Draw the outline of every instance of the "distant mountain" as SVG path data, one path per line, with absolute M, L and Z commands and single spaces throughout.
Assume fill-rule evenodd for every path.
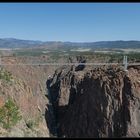
M 44 42 L 38 41 L 28 40 L 24 40 L 12 38 L 2 38 L 4 39 L 0 39 L 0 48 L 22 48 L 35 47 L 39 46 Z
M 83 48 L 92 48 L 90 49 L 99 48 L 111 48 L 140 48 L 140 41 L 131 40 L 129 41 L 124 41 L 120 40 L 116 41 L 106 41 L 90 42 L 69 42 L 53 41 L 45 41 L 47 42 L 40 41 L 28 40 L 24 40 L 12 38 L 3 38 L 1 39 L 0 40 L 0 48 L 30 48 L 34 47 L 47 48 L 53 48 L 70 49 L 78 47 Z
M 93 48 L 140 48 L 140 41 L 100 41 L 98 42 L 92 42 L 78 43 L 65 43 L 64 41 L 64 44 L 68 47 L 79 47 L 86 48 L 84 47 Z

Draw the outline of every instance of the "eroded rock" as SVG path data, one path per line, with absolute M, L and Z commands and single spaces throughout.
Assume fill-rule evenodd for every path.
M 54 105 L 57 114 L 58 132 L 59 137 L 89 137 L 87 138 L 94 137 L 139 137 L 140 131 L 140 85 L 137 81 L 140 76 L 140 69 L 130 68 L 128 72 L 128 77 L 125 73 L 119 66 L 113 67 L 105 67 L 88 69 L 81 71 L 71 71 L 70 67 L 64 69 L 60 69 L 54 74 L 54 78 L 51 87 L 51 93 L 54 98 L 55 96 Z

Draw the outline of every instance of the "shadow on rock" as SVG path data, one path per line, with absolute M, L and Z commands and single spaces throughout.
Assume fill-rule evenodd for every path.
M 51 104 L 47 104 L 46 106 L 47 106 L 45 110 L 45 117 L 46 123 L 50 133 L 50 136 L 53 137 L 57 136 L 56 125 L 55 116 L 53 110 L 53 108 Z

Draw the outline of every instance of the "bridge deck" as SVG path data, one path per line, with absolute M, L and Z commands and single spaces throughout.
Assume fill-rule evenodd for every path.
M 0 64 L 1 66 L 4 65 L 31 65 L 35 66 L 38 65 L 36 66 L 41 65 L 54 65 L 52 66 L 59 65 L 77 65 L 75 66 L 80 65 L 87 65 L 91 66 L 96 65 L 94 66 L 105 65 L 125 65 L 121 63 L 24 63 L 10 64 L 6 64 L 2 63 Z M 128 63 L 128 66 L 139 66 L 140 64 L 140 63 Z

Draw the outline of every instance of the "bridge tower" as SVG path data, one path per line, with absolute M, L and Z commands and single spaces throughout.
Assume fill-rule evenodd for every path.
M 0 56 L 0 71 L 2 66 L 1 63 L 1 54 Z
M 124 56 L 123 60 L 124 70 L 125 71 L 127 71 L 128 62 L 127 61 L 127 56 Z

